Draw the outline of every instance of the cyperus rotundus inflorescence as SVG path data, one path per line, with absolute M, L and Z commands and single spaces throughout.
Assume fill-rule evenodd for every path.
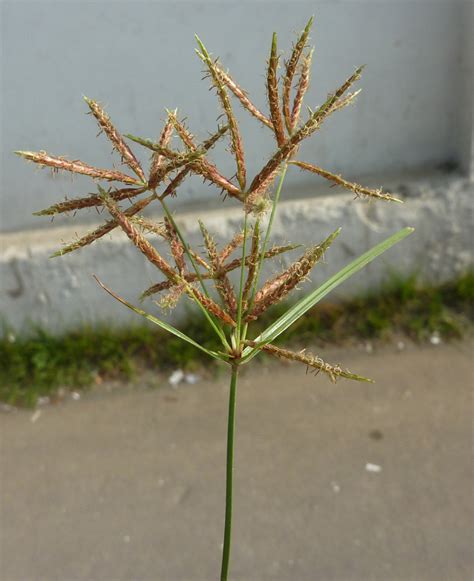
M 143 292 L 142 298 L 159 297 L 157 304 L 166 309 L 173 308 L 184 295 L 200 308 L 222 345 L 216 350 L 208 349 L 166 322 L 129 303 L 98 281 L 105 290 L 124 305 L 209 355 L 228 364 L 231 372 L 228 419 L 227 450 L 226 503 L 221 579 L 227 579 L 230 555 L 235 397 L 239 369 L 262 351 L 273 356 L 303 363 L 306 367 L 325 374 L 334 382 L 339 378 L 366 381 L 370 380 L 304 351 L 293 352 L 271 344 L 276 338 L 334 288 L 411 232 L 412 228 L 405 228 L 371 249 L 293 305 L 264 331 L 255 336 L 251 324 L 270 307 L 290 295 L 323 258 L 339 233 L 338 228 L 323 240 L 306 248 L 297 260 L 261 285 L 260 278 L 264 262 L 295 249 L 296 245 L 275 246 L 270 244 L 270 235 L 286 172 L 290 166 L 319 175 L 332 183 L 353 192 L 356 197 L 391 202 L 401 201 L 384 191 L 361 186 L 298 157 L 299 144 L 319 130 L 326 118 L 354 101 L 360 91 L 348 92 L 361 77 L 362 67 L 358 68 L 321 104 L 301 120 L 302 102 L 309 85 L 313 50 L 307 45 L 312 22 L 312 17 L 296 42 L 288 59 L 283 64 L 281 78 L 277 36 L 273 35 L 266 71 L 267 112 L 260 111 L 246 93 L 217 60 L 212 58 L 199 38 L 197 51 L 224 113 L 225 122 L 217 126 L 207 138 L 201 141 L 194 136 L 176 111 L 167 110 L 167 118 L 157 141 L 120 133 L 100 105 L 92 99 L 84 98 L 90 111 L 120 157 L 124 170 L 97 168 L 87 163 L 41 152 L 17 151 L 19 155 L 40 165 L 88 176 L 97 182 L 97 191 L 86 196 L 60 202 L 36 214 L 50 216 L 91 208 L 104 209 L 109 216 L 102 225 L 60 249 L 54 256 L 61 256 L 92 244 L 118 227 L 155 268 L 163 277 Z M 167 204 L 168 198 L 176 195 L 185 181 L 192 175 L 199 176 L 225 195 L 238 201 L 242 210 L 242 225 L 226 245 L 219 247 L 203 222 L 199 221 L 204 251 L 190 247 Z M 275 151 L 255 176 L 248 176 L 243 138 L 233 108 L 235 100 L 275 137 Z M 211 160 L 210 153 L 216 142 L 226 139 L 235 162 L 235 176 L 227 177 Z M 151 161 L 146 172 L 126 140 L 133 142 L 151 151 Z M 162 218 L 158 222 L 145 217 L 142 211 L 152 204 L 161 208 Z M 169 254 L 165 257 L 151 242 L 150 233 L 169 245 Z M 238 274 L 238 283 L 234 284 L 229 274 L 235 270 Z M 172 146 L 172 139 L 180 141 L 179 147 Z

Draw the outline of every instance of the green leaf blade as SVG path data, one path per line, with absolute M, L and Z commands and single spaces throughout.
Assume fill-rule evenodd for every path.
M 377 245 L 353 261 L 316 289 L 304 297 L 294 305 L 288 309 L 288 311 L 273 323 L 254 340 L 261 345 L 271 342 L 287 329 L 311 308 L 333 290 L 377 257 L 405 238 L 413 232 L 415 228 L 406 227 Z M 257 354 L 259 348 L 247 347 L 243 353 L 243 359 L 246 363 Z
M 226 361 L 225 356 L 219 354 L 204 347 L 182 332 L 178 329 L 171 325 L 133 305 L 118 295 L 106 286 L 94 275 L 94 277 L 98 284 L 111 296 L 134 312 L 142 316 L 146 319 L 157 325 L 163 329 L 204 352 L 212 358 L 222 361 Z

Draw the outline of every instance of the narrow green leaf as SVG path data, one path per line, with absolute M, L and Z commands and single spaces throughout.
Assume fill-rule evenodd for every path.
M 413 232 L 415 228 L 407 227 L 377 245 L 346 266 L 322 285 L 310 293 L 294 305 L 283 315 L 273 323 L 259 336 L 254 340 L 261 345 L 271 342 L 288 328 L 305 313 L 330 292 L 381 254 Z M 248 361 L 257 354 L 258 348 L 247 347 L 243 352 L 243 360 Z
M 93 275 L 98 284 L 109 294 L 118 301 L 136 313 L 142 316 L 170 333 L 187 342 L 214 358 L 221 361 L 225 361 L 225 357 L 207 349 L 171 325 L 146 312 L 141 309 L 134 306 L 108 288 L 94 275 Z

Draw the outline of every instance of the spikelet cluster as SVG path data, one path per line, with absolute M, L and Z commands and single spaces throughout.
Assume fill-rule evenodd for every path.
M 298 247 L 293 244 L 267 247 L 263 218 L 275 200 L 274 183 L 290 167 L 295 167 L 319 176 L 354 193 L 358 197 L 399 202 L 397 198 L 379 189 L 367 188 L 311 163 L 296 159 L 300 144 L 317 132 L 327 117 L 353 102 L 360 91 L 347 92 L 361 77 L 362 67 L 355 70 L 324 102 L 309 113 L 307 120 L 301 120 L 303 101 L 309 86 L 313 50 L 308 44 L 312 17 L 297 39 L 280 72 L 280 57 L 276 34 L 273 35 L 266 71 L 265 85 L 268 111 L 261 111 L 220 62 L 212 57 L 199 38 L 197 51 L 223 111 L 226 121 L 204 140 L 197 139 L 177 111 L 166 110 L 166 118 L 156 141 L 128 134 L 121 134 L 98 101 L 85 98 L 89 111 L 119 156 L 125 171 L 99 168 L 79 160 L 71 160 L 43 152 L 17 151 L 20 156 L 41 166 L 88 176 L 96 182 L 97 190 L 85 196 L 61 201 L 36 213 L 46 217 L 89 209 L 104 210 L 107 216 L 104 223 L 60 249 L 54 256 L 64 255 L 94 243 L 116 229 L 122 230 L 136 248 L 157 270 L 162 277 L 142 293 L 142 299 L 150 297 L 163 309 L 174 308 L 183 296 L 198 304 L 224 335 L 233 331 L 241 322 L 248 325 L 273 305 L 284 299 L 307 278 L 338 235 L 336 231 L 319 244 L 310 247 L 284 270 L 260 285 L 259 277 L 263 263 Z M 219 243 L 205 225 L 200 221 L 203 245 L 193 249 L 183 238 L 178 225 L 166 205 L 167 198 L 176 195 L 190 176 L 197 176 L 240 204 L 247 228 L 238 230 L 228 242 Z M 274 137 L 275 150 L 255 175 L 248 177 L 244 141 L 233 107 L 234 99 Z M 294 353 L 270 344 L 260 344 L 244 337 L 239 344 L 234 343 L 227 355 L 228 360 L 240 358 L 246 344 L 278 357 L 300 362 L 312 369 L 324 372 L 333 381 L 340 377 L 359 380 L 366 380 L 303 351 Z M 211 159 L 212 148 L 221 140 L 226 140 L 235 163 L 235 176 L 226 176 Z M 147 173 L 129 143 L 145 148 L 151 156 Z M 143 211 L 150 207 L 158 208 L 162 215 L 159 222 L 144 216 Z M 234 285 L 232 271 L 241 271 L 239 290 Z M 159 251 L 155 242 L 168 245 L 168 252 Z

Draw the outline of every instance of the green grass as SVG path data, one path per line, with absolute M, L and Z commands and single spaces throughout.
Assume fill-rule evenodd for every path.
M 132 380 L 142 369 L 153 368 L 163 371 L 177 367 L 192 369 L 205 363 L 207 367 L 215 364 L 198 350 L 159 329 L 148 325 L 123 328 L 104 326 L 95 329 L 88 327 L 57 337 L 37 329 L 30 337 L 15 339 L 12 333 L 5 332 L 5 338 L 0 339 L 0 401 L 16 405 L 34 406 L 39 396 L 52 395 L 60 388 L 86 388 L 103 379 Z M 293 325 L 278 341 L 287 344 L 305 342 L 312 344 L 342 344 L 348 341 L 374 339 L 388 340 L 392 335 L 402 333 L 416 341 L 426 341 L 434 331 L 444 339 L 461 338 L 474 320 L 474 274 L 470 273 L 454 282 L 436 288 L 419 286 L 415 277 L 404 280 L 394 279 L 377 293 L 347 302 L 320 304 Z M 212 350 L 218 347 L 208 326 L 194 313 L 181 328 L 184 332 Z M 286 305 L 279 305 L 258 322 L 262 330 L 275 318 L 284 312 Z

